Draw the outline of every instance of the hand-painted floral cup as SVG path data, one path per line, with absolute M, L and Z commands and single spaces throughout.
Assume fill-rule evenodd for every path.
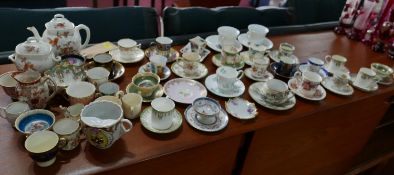
M 343 57 L 345 56 L 337 55 L 328 55 L 325 57 L 325 61 L 327 65 L 327 71 L 331 72 L 329 73 L 334 73 L 340 71 L 344 68 L 347 61 L 347 58 Z
M 376 83 L 377 80 L 375 79 L 376 73 L 372 70 L 368 68 L 362 67 L 359 71 L 357 75 L 355 81 L 354 79 L 354 84 L 355 84 L 359 86 L 368 88 L 372 86 Z
M 264 86 L 259 89 L 265 100 L 269 102 L 269 103 L 278 104 L 282 104 L 287 101 L 294 96 L 289 90 L 287 84 L 284 82 L 280 80 L 276 79 L 271 79 L 266 82 Z
M 312 97 L 315 93 L 319 85 L 322 80 L 321 76 L 317 73 L 309 71 L 307 71 L 303 73 L 299 71 L 297 71 L 294 76 L 296 79 L 299 86 L 298 88 L 300 89 L 302 94 L 308 97 Z
M 310 58 L 308 58 L 308 69 L 309 71 L 319 73 L 319 72 L 324 64 L 324 61 L 318 58 L 312 57 Z

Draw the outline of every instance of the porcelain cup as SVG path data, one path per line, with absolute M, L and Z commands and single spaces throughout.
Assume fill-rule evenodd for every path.
M 86 74 L 90 82 L 94 84 L 98 87 L 102 84 L 106 82 L 108 82 L 108 78 L 110 74 L 110 73 L 106 68 L 102 67 L 95 67 L 91 69 L 89 69 L 86 73 Z
M 113 64 L 113 60 L 112 55 L 111 55 L 107 53 L 102 53 L 95 55 L 93 58 L 94 62 L 100 67 L 104 67 L 108 70 L 112 70 Z
M 357 75 L 355 81 L 354 79 L 354 84 L 355 84 L 362 87 L 368 88 L 374 86 L 377 80 L 375 79 L 376 73 L 372 70 L 368 68 L 362 67 L 359 71 Z
M 342 72 L 338 72 L 333 75 L 333 82 L 336 87 L 340 88 L 348 85 L 349 79 L 350 76 L 346 73 Z
M 299 65 L 300 64 L 296 64 L 295 60 L 293 58 L 289 57 L 282 57 L 282 58 L 279 63 L 278 70 L 278 74 L 288 77 L 292 77 L 297 70 Z
M 141 95 L 140 94 L 132 93 L 128 93 L 126 94 L 122 93 L 118 93 L 117 96 L 121 99 L 123 111 L 124 113 L 124 117 L 129 119 L 133 119 L 138 117 L 141 110 L 143 99 Z
M 194 74 L 198 71 L 197 68 L 198 65 L 197 64 L 201 59 L 201 55 L 196 52 L 187 52 L 189 53 L 185 53 L 182 55 L 183 61 L 183 67 L 185 74 L 189 75 L 193 75 Z
M 344 57 L 340 55 L 328 55 L 325 57 L 325 61 L 327 65 L 327 70 L 332 73 L 334 73 L 340 71 L 344 68 L 347 61 L 347 58 Z
M 266 36 L 269 31 L 270 30 L 266 27 L 258 24 L 251 24 L 249 25 L 248 26 L 248 30 L 247 34 L 248 40 L 250 43 L 250 44 L 254 45 L 260 40 L 266 37 Z
M 162 36 L 161 37 L 157 37 L 155 40 L 155 42 L 151 43 L 152 46 L 156 46 L 158 53 L 163 56 L 168 58 L 170 54 L 171 48 L 171 44 L 172 46 L 173 40 L 171 38 Z
M 13 99 L 17 99 L 18 97 L 16 89 L 17 83 L 17 81 L 11 76 L 15 71 L 9 71 L 11 72 L 2 73 L 4 74 L 0 75 L 0 85 L 3 89 L 5 93 Z
M 294 96 L 290 91 L 286 83 L 280 80 L 276 79 L 269 79 L 265 84 L 265 86 L 261 87 L 260 90 L 261 94 L 263 95 L 264 99 L 270 103 L 276 104 L 280 104 L 284 103 Z
M 138 93 L 143 97 L 148 98 L 150 97 L 159 89 L 160 77 L 156 74 L 148 72 L 144 72 L 146 73 L 137 73 L 132 79 L 132 85 L 136 87 L 139 91 Z
M 106 83 L 102 83 L 98 88 L 100 93 L 105 96 L 106 95 L 112 96 L 116 94 L 119 90 L 119 85 L 115 83 L 111 82 L 104 82 Z
M 250 57 L 253 63 L 252 68 L 252 76 L 257 78 L 261 78 L 265 75 L 267 68 L 269 64 L 269 57 L 268 59 L 265 55 L 265 51 L 261 51 L 253 49 L 254 46 L 253 45 L 250 49 Z
M 19 102 L 13 102 L 9 104 L 5 107 L 0 107 L 0 117 L 4 118 L 5 119 L 14 127 L 15 121 L 19 115 L 31 109 L 27 103 L 18 101 Z
M 117 44 L 120 52 L 120 57 L 123 58 L 129 58 L 132 53 L 133 49 L 141 47 L 139 46 L 141 45 L 137 45 L 137 42 L 129 38 L 124 38 L 119 40 L 118 40 Z
M 232 42 L 237 40 L 237 37 L 240 33 L 241 32 L 237 29 L 233 27 L 229 26 L 222 26 L 218 28 L 217 31 L 219 35 L 219 39 L 218 37 L 219 42 L 223 48 L 223 44 L 228 42 Z
M 203 53 L 206 46 L 206 41 L 202 38 L 198 36 L 195 37 L 191 39 L 189 39 L 189 40 L 191 47 L 191 52 L 195 52 L 200 54 L 201 55 Z
M 303 72 L 297 71 L 294 76 L 296 79 L 299 86 L 298 88 L 300 89 L 302 94 L 308 97 L 313 97 L 313 96 L 317 90 L 317 89 L 319 85 L 322 80 L 321 76 L 317 73 L 309 71 Z
M 152 127 L 153 127 L 157 129 L 162 130 L 168 129 L 172 125 L 174 112 L 175 110 L 175 104 L 171 99 L 163 97 L 162 97 L 154 99 L 151 103 L 152 109 Z
M 84 133 L 89 143 L 97 148 L 101 149 L 105 149 L 109 148 L 123 135 L 131 130 L 133 126 L 131 122 L 127 119 L 123 119 L 123 111 L 121 106 L 115 103 L 108 101 L 102 100 L 104 101 L 96 101 L 89 104 L 84 107 L 81 113 L 81 120 L 85 126 Z
M 92 83 L 86 82 L 77 82 L 70 84 L 66 89 L 66 93 L 68 96 L 68 100 L 72 106 L 73 105 L 79 103 L 86 105 L 93 101 L 93 100 L 97 95 L 95 94 L 96 88 Z
M 215 123 L 217 119 L 217 117 L 220 113 L 221 109 L 220 103 L 217 101 L 211 98 L 205 97 L 200 97 L 193 101 L 192 106 L 198 115 L 196 117 L 198 121 L 204 124 L 208 124 L 207 125 Z
M 15 127 L 18 131 L 26 136 L 28 136 L 35 132 L 50 129 L 55 122 L 55 115 L 50 111 L 43 109 L 32 109 L 34 110 L 29 110 L 20 114 L 16 120 L 15 121 Z
M 217 80 L 218 86 L 220 90 L 225 91 L 230 91 L 235 89 L 235 82 L 239 80 L 243 77 L 244 72 L 242 70 L 238 70 L 238 71 L 234 68 L 226 66 L 221 66 L 216 70 Z
M 243 61 L 239 55 L 239 54 L 242 50 L 242 44 L 237 40 L 233 40 L 235 41 L 226 41 L 222 42 L 221 47 L 222 45 L 221 54 L 221 61 L 222 65 L 226 65 L 233 66 L 239 64 Z
M 379 63 L 372 63 L 370 67 L 376 74 L 376 78 L 380 79 L 378 80 L 380 81 L 389 82 L 392 77 L 391 76 L 393 73 L 393 69 L 386 65 Z
M 77 121 L 80 121 L 80 116 L 81 112 L 84 107 L 84 104 L 80 103 L 79 103 L 66 107 L 64 107 L 60 105 L 59 108 L 63 110 L 63 114 L 65 118 L 69 118 Z
M 64 140 L 59 138 L 59 136 L 54 132 L 44 130 L 46 131 L 39 131 L 34 133 L 28 137 L 27 138 L 24 143 L 24 146 L 29 153 L 30 157 L 35 161 L 38 166 L 43 167 L 47 167 L 52 165 L 56 160 L 56 156 L 58 152 L 58 149 L 64 146 Z
M 79 145 L 80 141 L 80 134 L 81 126 L 79 122 L 70 118 L 64 118 L 55 122 L 55 124 L 53 126 L 53 130 L 59 137 L 64 139 L 65 140 L 65 144 L 64 145 L 61 149 L 64 150 L 72 150 L 76 148 Z
M 291 61 L 285 60 L 286 59 L 292 59 L 292 56 L 295 50 L 295 46 L 289 43 L 281 43 L 279 46 L 279 51 L 278 56 L 279 60 L 283 60 L 283 62 L 288 63 Z M 294 60 L 293 61 L 290 62 L 292 63 L 293 63 L 296 61 Z
M 310 58 L 308 58 L 308 69 L 309 71 L 319 73 L 319 72 L 324 64 L 324 61 L 318 58 L 312 57 Z
M 150 62 L 152 63 L 156 70 L 157 71 L 152 71 L 155 73 L 159 75 L 161 75 L 163 73 L 163 69 L 166 65 L 167 61 L 167 58 L 165 56 L 159 55 L 153 55 L 149 57 Z

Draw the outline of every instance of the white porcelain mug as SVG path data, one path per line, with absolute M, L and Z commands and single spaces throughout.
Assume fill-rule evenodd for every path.
M 234 68 L 226 66 L 221 66 L 216 70 L 217 80 L 218 86 L 220 90 L 225 91 L 229 91 L 234 90 L 235 86 L 235 82 L 243 77 L 243 73 L 244 74 L 242 70 L 238 70 L 238 71 Z
M 124 113 L 124 117 L 129 119 L 133 119 L 139 116 L 139 112 L 140 113 L 143 100 L 142 96 L 140 94 L 134 93 L 129 93 L 125 94 L 121 92 L 122 93 L 117 93 L 116 96 L 121 99 L 123 111 Z
M 108 78 L 110 74 L 110 73 L 106 68 L 102 67 L 95 67 L 91 69 L 89 69 L 86 73 L 86 74 L 90 82 L 94 84 L 98 87 L 102 84 L 106 82 L 108 82 Z
M 5 119 L 14 127 L 15 120 L 17 119 L 19 115 L 31 109 L 27 103 L 18 101 L 19 102 L 13 102 L 9 104 L 5 107 L 0 107 L 0 117 L 4 118 Z
M 290 91 L 286 83 L 280 80 L 276 79 L 269 79 L 265 84 L 260 90 L 266 100 L 271 103 L 277 104 L 281 104 L 287 101 L 294 96 Z
M 328 55 L 325 57 L 325 61 L 327 65 L 327 71 L 328 71 L 332 73 L 337 72 L 343 69 L 344 68 L 347 61 L 347 58 L 344 57 L 340 55 Z
M 64 139 L 66 143 L 65 144 L 61 149 L 64 150 L 72 150 L 76 148 L 79 145 L 80 141 L 80 134 L 81 126 L 79 122 L 75 120 L 68 118 L 64 118 L 55 122 L 55 124 L 53 126 L 53 130 L 55 133 L 59 135 L 59 137 Z
M 375 84 L 377 80 L 375 80 L 376 73 L 371 69 L 363 67 L 361 67 L 356 77 L 354 84 L 355 84 L 362 87 L 367 87 L 365 88 L 371 87 Z
M 297 71 L 294 75 L 294 76 L 296 79 L 299 86 L 298 88 L 300 89 L 302 94 L 308 97 L 313 97 L 314 93 L 315 94 L 318 87 L 322 79 L 320 75 L 314 72 L 309 71 L 303 72 Z
M 173 116 L 175 109 L 175 104 L 171 99 L 163 97 L 162 97 L 154 99 L 151 103 L 152 109 L 152 127 L 153 127 L 160 130 L 164 130 L 169 128 L 172 124 L 173 120 Z

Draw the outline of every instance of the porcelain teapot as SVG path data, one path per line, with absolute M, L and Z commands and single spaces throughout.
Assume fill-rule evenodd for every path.
M 53 19 L 45 24 L 46 29 L 42 36 L 42 41 L 46 42 L 50 44 L 54 47 L 55 55 L 61 55 L 79 54 L 79 51 L 85 47 L 89 43 L 90 37 L 90 30 L 85 24 L 80 24 L 76 26 L 61 14 L 56 14 Z M 81 29 L 86 31 L 86 39 L 82 45 L 81 40 L 80 31 Z M 36 28 L 34 27 L 30 27 L 29 30 L 31 30 L 37 38 L 41 38 Z
M 52 46 L 47 43 L 41 41 L 39 38 L 29 37 L 26 41 L 17 45 L 15 49 L 15 54 L 10 55 L 9 58 L 16 66 L 19 71 L 24 71 L 28 69 L 32 69 L 41 72 L 41 73 L 50 68 L 54 66 L 55 63 L 60 61 L 62 59 L 59 57 L 55 57 Z

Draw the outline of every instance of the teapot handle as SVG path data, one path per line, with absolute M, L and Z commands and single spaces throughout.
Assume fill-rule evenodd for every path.
M 54 85 L 53 88 L 54 86 L 54 91 L 52 93 L 48 98 L 48 101 L 53 98 L 56 94 L 57 90 L 57 85 L 53 79 L 48 76 L 45 76 L 45 78 L 43 82 L 46 82 L 47 80 L 52 81 L 50 82 Z
M 81 47 L 81 49 L 87 47 L 85 46 L 89 43 L 90 39 L 90 30 L 87 26 L 83 24 L 80 24 L 74 28 L 76 29 L 74 30 L 78 31 L 79 34 L 81 29 L 85 30 L 86 34 L 86 38 L 85 41 Z

